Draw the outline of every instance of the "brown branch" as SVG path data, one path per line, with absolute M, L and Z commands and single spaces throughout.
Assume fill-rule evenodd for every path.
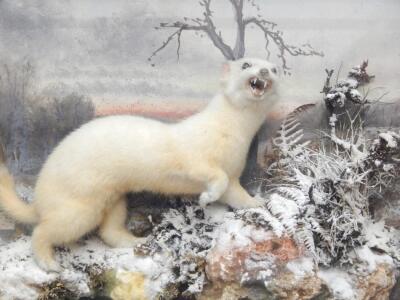
M 270 41 L 268 37 L 269 36 L 265 36 L 266 43 L 265 44 L 265 50 L 267 53 L 267 59 L 269 59 L 271 54 L 271 51 L 269 49 L 269 45 Z
M 184 20 L 185 22 L 178 21 L 171 23 L 160 23 L 159 27 L 156 27 L 156 29 L 167 28 L 177 28 L 177 30 L 170 34 L 160 47 L 153 52 L 148 59 L 150 61 L 154 57 L 168 45 L 176 36 L 178 45 L 177 46 L 177 56 L 179 60 L 180 49 L 181 45 L 181 36 L 183 31 L 202 31 L 207 34 L 215 46 L 219 49 L 226 59 L 231 60 L 235 59 L 232 49 L 224 42 L 221 33 L 216 33 L 216 28 L 211 18 L 213 13 L 210 7 L 211 0 L 199 0 L 200 5 L 204 7 L 204 11 L 203 13 L 204 19 L 196 18 L 189 18 L 185 17 Z M 197 25 L 189 24 L 189 21 L 195 24 Z
M 181 35 L 183 31 L 191 31 L 189 30 L 196 31 L 204 31 L 206 30 L 206 26 L 196 25 L 191 25 L 181 22 L 178 21 L 171 24 L 167 23 L 161 23 L 159 28 L 178 28 L 178 29 L 168 36 L 166 40 L 163 42 L 161 46 L 154 51 L 152 53 L 148 59 L 149 61 L 168 45 L 174 38 L 176 35 L 178 44 L 177 47 L 177 57 L 179 61 L 181 42 Z
M 217 33 L 216 28 L 211 17 L 213 13 L 210 7 L 211 1 L 212 0 L 201 0 L 199 4 L 205 7 L 205 12 L 203 13 L 204 17 L 204 21 L 207 26 L 206 32 L 209 37 L 215 46 L 221 51 L 225 58 L 229 60 L 233 60 L 235 59 L 233 51 L 230 46 L 223 42 L 222 35 Z
M 243 0 L 229 0 L 231 3 L 233 7 L 235 13 L 235 17 L 237 29 L 237 32 L 235 45 L 233 50 L 233 54 L 236 60 L 237 59 L 241 58 L 244 56 L 245 50 L 245 25 L 243 17 Z
M 262 19 L 254 17 L 249 17 L 251 18 L 246 18 L 244 21 L 245 25 L 249 24 L 250 23 L 254 23 L 258 22 L 264 26 L 270 25 L 271 26 L 271 30 L 278 25 L 276 23 Z
M 257 4 L 256 4 L 255 0 L 248 0 L 248 2 L 251 6 L 255 7 L 257 11 L 260 11 L 261 9 L 259 5 Z
M 177 35 L 177 48 L 176 52 L 177 56 L 177 60 L 179 61 L 180 55 L 181 42 L 181 38 L 182 30 L 180 30 Z

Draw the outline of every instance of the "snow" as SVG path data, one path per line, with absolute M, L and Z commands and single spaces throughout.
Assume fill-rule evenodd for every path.
M 319 278 L 323 280 L 332 291 L 336 300 L 352 300 L 356 298 L 356 294 L 352 287 L 353 283 L 349 275 L 343 271 L 335 268 L 330 268 L 332 269 L 321 270 L 317 273 Z
M 133 249 L 112 249 L 103 244 L 98 238 L 92 238 L 72 247 L 68 250 L 57 250 L 57 259 L 65 269 L 61 274 L 47 273 L 38 268 L 32 258 L 30 237 L 23 236 L 16 240 L 0 247 L 0 265 L 3 269 L 0 273 L 0 293 L 4 299 L 35 299 L 38 294 L 37 287 L 59 279 L 69 288 L 81 295 L 89 294 L 89 279 L 84 270 L 86 266 L 96 265 L 103 269 L 115 269 L 117 278 L 123 281 L 135 272 L 143 275 L 146 295 L 153 300 L 166 284 L 173 282 L 189 282 L 187 292 L 192 293 L 201 292 L 206 281 L 205 273 L 197 270 L 193 260 L 188 260 L 187 257 L 205 257 L 211 248 L 223 252 L 237 248 L 244 248 L 256 242 L 261 242 L 275 236 L 279 237 L 286 233 L 292 235 L 291 228 L 296 228 L 296 221 L 303 213 L 302 208 L 308 206 L 306 195 L 314 179 L 294 169 L 296 179 L 302 178 L 301 186 L 276 189 L 276 193 L 266 196 L 267 207 L 246 209 L 229 212 L 227 206 L 219 204 L 213 204 L 202 210 L 197 206 L 186 206 L 181 209 L 171 209 L 163 215 L 163 223 L 172 225 L 174 230 L 160 232 L 159 238 L 153 241 L 163 250 L 144 257 L 134 256 Z M 393 264 L 393 260 L 387 255 L 374 254 L 369 247 L 387 247 L 382 250 L 389 251 L 388 245 L 390 238 L 390 233 L 382 222 L 376 223 L 370 222 L 365 224 L 366 246 L 357 249 L 353 252 L 364 267 L 371 273 L 379 263 Z M 319 277 L 325 281 L 332 290 L 336 299 L 354 299 L 355 292 L 351 287 L 352 281 L 348 274 L 338 269 L 328 269 L 318 272 Z M 256 279 L 268 283 L 273 272 L 273 260 L 255 260 L 249 259 L 244 262 L 247 270 L 254 271 L 253 275 L 243 273 L 240 278 L 241 282 L 247 282 L 251 276 L 257 275 Z M 296 279 L 300 279 L 314 272 L 315 265 L 313 259 L 308 256 L 287 262 L 286 268 L 293 273 Z M 318 166 L 321 173 L 317 176 L 328 177 L 329 172 L 337 173 L 328 169 L 330 161 Z M 174 266 L 180 266 L 180 275 L 176 276 L 171 272 Z M 193 244 L 200 244 L 202 251 L 194 249 Z M 199 211 L 204 213 L 203 217 L 196 216 Z M 196 225 L 210 226 L 202 229 Z M 179 235 L 179 241 L 172 236 Z M 332 158 L 335 163 L 343 163 Z
M 294 201 L 283 197 L 278 194 L 272 194 L 267 202 L 267 206 L 271 213 L 278 218 L 287 230 L 288 232 L 293 233 L 295 232 L 297 224 L 297 217 L 299 214 L 299 209 L 297 203 Z
M 4 299 L 33 299 L 37 296 L 37 292 L 33 288 L 28 286 L 38 285 L 55 280 L 57 275 L 53 274 L 48 274 L 37 267 L 31 256 L 30 242 L 30 238 L 24 236 L 16 241 L 6 245 L 3 245 L 0 249 L 0 264 L 2 268 L 0 275 L 0 293 Z
M 219 204 L 214 204 L 204 209 L 204 218 L 198 218 L 195 214 L 200 208 L 196 206 L 187 206 L 183 213 L 175 209 L 171 209 L 163 215 L 165 224 L 172 224 L 181 235 L 181 242 L 170 240 L 167 231 L 157 240 L 158 246 L 162 245 L 161 251 L 152 253 L 146 256 L 135 256 L 132 248 L 108 248 L 99 238 L 94 237 L 69 247 L 56 250 L 56 256 L 64 270 L 60 274 L 52 273 L 46 273 L 37 266 L 32 256 L 31 245 L 31 237 L 23 236 L 0 247 L 0 264 L 2 268 L 0 275 L 0 293 L 4 299 L 36 299 L 39 292 L 38 288 L 59 279 L 69 288 L 81 296 L 88 295 L 90 292 L 88 276 L 85 272 L 87 266 L 95 266 L 103 270 L 112 269 L 116 271 L 117 281 L 120 277 L 122 282 L 134 272 L 145 276 L 144 286 L 148 299 L 154 299 L 162 290 L 165 285 L 176 280 L 187 280 L 186 276 L 192 276 L 197 266 L 189 261 L 183 261 L 188 258 L 184 254 L 204 257 L 215 242 L 217 247 L 243 247 L 255 241 L 262 241 L 273 235 L 268 229 L 257 228 L 238 219 L 235 213 L 229 212 L 227 206 Z M 202 290 L 205 279 L 204 273 L 193 279 L 188 288 L 188 292 L 194 293 Z M 193 243 L 209 243 L 209 249 L 199 252 L 192 247 Z M 177 258 L 180 265 L 180 277 L 175 279 L 172 269 L 177 262 Z M 197 225 L 203 225 L 209 223 L 210 228 L 199 229 L 202 233 L 196 231 Z M 179 247 L 179 257 L 174 256 L 175 247 Z M 221 224 L 215 231 L 212 224 Z M 207 244 L 202 245 L 207 249 Z
M 297 205 L 295 201 L 289 200 L 280 196 L 280 195 L 276 194 L 272 194 L 268 202 L 268 206 L 273 214 L 276 215 L 280 215 L 284 217 L 285 218 L 292 218 L 296 217 L 299 213 L 299 210 Z
M 390 254 L 390 248 L 387 246 L 391 244 L 391 239 L 393 239 L 393 232 L 386 228 L 383 220 L 376 222 L 372 220 L 367 220 L 364 225 L 365 229 L 365 240 L 367 241 L 367 245 L 371 248 L 375 248 L 380 249 Z
M 385 172 L 389 172 L 389 171 L 394 169 L 394 165 L 392 164 L 385 164 L 383 165 L 383 169 Z
M 394 264 L 393 260 L 389 255 L 385 254 L 377 254 L 372 251 L 368 246 L 364 246 L 354 250 L 358 259 L 363 262 L 367 265 L 367 270 L 371 273 L 376 270 L 377 265 L 382 264 L 387 264 L 391 266 L 395 265 Z
M 358 81 L 354 79 L 350 78 L 348 78 L 347 80 L 346 78 L 346 83 L 347 83 L 349 87 L 354 89 L 358 87 Z
M 222 223 L 224 219 L 227 215 L 228 209 L 229 211 L 228 206 L 218 203 L 213 203 L 212 205 L 208 206 L 204 209 L 205 214 L 209 220 L 209 221 L 217 223 Z
M 329 125 L 332 127 L 334 127 L 337 121 L 337 117 L 336 114 L 333 113 L 329 118 Z
M 396 148 L 397 146 L 397 142 L 395 138 L 400 138 L 400 136 L 396 133 L 390 131 L 385 133 L 381 133 L 380 132 L 379 137 L 387 142 L 387 146 L 391 148 Z
M 352 99 L 359 99 L 359 101 L 362 97 L 359 91 L 355 89 L 351 89 L 350 91 L 350 95 Z
M 241 274 L 240 283 L 245 284 L 253 280 L 264 282 L 264 284 L 271 281 L 271 277 L 275 274 L 275 260 L 270 257 L 262 257 L 261 260 L 255 260 L 254 257 L 248 257 L 244 262 L 244 269 L 248 271 Z
M 242 220 L 236 219 L 235 220 L 232 213 L 230 217 L 228 217 L 227 221 L 222 224 L 217 230 L 216 243 L 215 248 L 222 252 L 229 249 L 236 248 L 242 248 L 248 246 L 252 241 L 251 237 L 254 230 L 254 226 L 246 225 Z
M 168 259 L 160 256 L 151 258 L 149 257 L 144 258 L 133 255 L 133 249 L 129 248 L 124 248 L 112 249 L 105 245 L 99 240 L 95 238 L 85 241 L 84 245 L 73 245 L 69 251 L 61 250 L 57 250 L 57 259 L 65 269 L 59 274 L 53 273 L 48 273 L 40 269 L 36 264 L 32 256 L 30 237 L 22 236 L 16 240 L 0 247 L 0 264 L 2 267 L 0 274 L 0 292 L 3 300 L 12 299 L 35 299 L 38 295 L 38 290 L 34 287 L 43 285 L 59 279 L 74 291 L 81 295 L 87 295 L 90 290 L 88 285 L 89 279 L 83 270 L 85 266 L 97 265 L 102 269 L 115 269 L 117 272 L 122 271 L 141 272 L 146 276 L 147 280 L 145 285 L 147 294 L 151 297 L 155 296 L 169 280 L 170 272 L 167 267 L 168 263 Z
M 313 258 L 309 257 L 301 257 L 301 258 L 294 260 L 288 262 L 286 266 L 287 269 L 293 273 L 296 279 L 300 279 L 306 276 L 314 273 L 314 268 L 315 264 Z
M 286 231 L 283 225 L 278 218 L 272 215 L 269 211 L 264 208 L 251 208 L 247 209 L 240 210 L 236 212 L 235 219 L 238 219 L 242 221 L 245 220 L 258 227 L 264 228 L 264 230 L 268 230 L 268 225 L 272 230 L 272 231 L 277 237 L 281 237 Z M 223 221 L 225 222 L 229 222 L 229 217 Z M 252 232 L 256 236 L 257 233 Z M 252 226 L 253 230 L 256 227 Z
M 308 195 L 308 191 L 307 189 L 306 194 L 302 191 L 297 188 L 285 187 L 281 187 L 277 188 L 277 191 L 283 195 L 284 195 L 291 199 L 295 199 L 295 201 L 299 207 L 301 207 L 305 205 L 305 204 L 309 202 Z
M 325 98 L 328 100 L 336 100 L 336 103 L 340 106 L 338 107 L 342 107 L 345 105 L 346 97 L 345 92 L 347 92 L 347 88 L 343 89 L 344 88 L 335 88 L 335 89 L 328 93 Z

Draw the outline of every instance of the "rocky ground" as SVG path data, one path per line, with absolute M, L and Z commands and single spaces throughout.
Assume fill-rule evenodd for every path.
M 18 227 L 14 228 L 11 222 L 2 222 L 0 253 L 1 270 L 0 275 L 1 299 L 110 299 L 216 299 L 388 299 L 395 282 L 396 271 L 394 261 L 389 255 L 377 252 L 365 246 L 354 249 L 354 264 L 350 267 L 319 267 L 304 247 L 282 231 L 280 237 L 267 227 L 248 223 L 242 214 L 259 216 L 265 213 L 262 208 L 238 212 L 229 211 L 225 206 L 215 204 L 203 210 L 191 201 L 162 199 L 149 195 L 131 195 L 130 198 L 138 197 L 136 202 L 131 199 L 131 215 L 128 225 L 138 235 L 149 234 L 147 243 L 136 249 L 112 249 L 102 243 L 94 234 L 82 239 L 79 243 L 57 249 L 57 258 L 65 270 L 59 274 L 47 273 L 38 268 L 32 258 L 29 229 Z M 20 187 L 20 193 L 29 198 L 29 189 Z

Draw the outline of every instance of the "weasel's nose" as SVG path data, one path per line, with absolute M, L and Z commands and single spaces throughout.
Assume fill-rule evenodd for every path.
M 264 77 L 268 76 L 269 74 L 269 70 L 266 68 L 262 68 L 260 71 L 260 75 Z

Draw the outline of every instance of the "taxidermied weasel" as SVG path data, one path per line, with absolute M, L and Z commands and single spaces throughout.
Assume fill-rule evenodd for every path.
M 262 206 L 262 201 L 250 196 L 239 183 L 239 178 L 244 168 L 247 154 L 252 139 L 264 121 L 267 113 L 277 103 L 277 69 L 275 65 L 261 59 L 239 59 L 225 64 L 220 91 L 203 111 L 175 124 L 170 124 L 135 116 L 113 116 L 96 119 L 84 125 L 67 136 L 54 150 L 48 158 L 39 174 L 32 204 L 28 204 L 19 199 L 15 192 L 14 183 L 3 161 L 0 165 L 0 204 L 7 213 L 19 222 L 37 224 L 33 232 L 32 240 L 35 259 L 40 267 L 49 271 L 59 271 L 60 267 L 53 257 L 54 246 L 73 242 L 98 227 L 99 236 L 108 244 L 115 247 L 130 247 L 144 240 L 135 237 L 124 227 L 127 213 L 125 197 L 127 192 L 148 191 L 165 194 L 200 194 L 200 206 L 219 200 L 235 208 Z

